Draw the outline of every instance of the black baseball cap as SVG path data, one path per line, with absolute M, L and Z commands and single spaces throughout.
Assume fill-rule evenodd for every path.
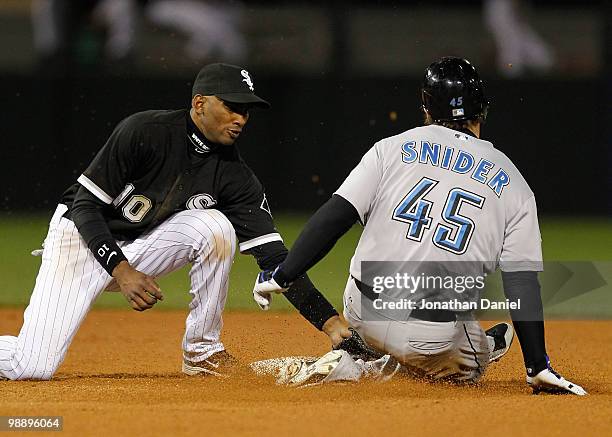
M 221 63 L 215 63 L 204 66 L 199 72 L 194 82 L 192 90 L 192 97 L 197 94 L 204 95 L 213 95 L 222 100 L 233 103 L 251 104 L 258 107 L 265 108 L 270 108 L 270 104 L 255 94 L 253 82 L 249 72 L 245 69 L 241 67 L 233 65 Z

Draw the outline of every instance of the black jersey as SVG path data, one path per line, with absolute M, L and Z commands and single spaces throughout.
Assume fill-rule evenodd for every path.
M 121 121 L 97 155 L 75 184 L 64 193 L 62 201 L 70 210 L 78 189 L 82 186 L 106 205 L 101 211 L 113 237 L 118 240 L 132 240 L 163 222 L 174 213 L 186 209 L 202 209 L 213 208 L 223 212 L 234 226 L 242 252 L 269 242 L 282 240 L 274 225 L 262 185 L 251 170 L 242 159 L 236 147 L 212 144 L 205 138 L 192 121 L 188 109 L 171 111 L 155 110 L 136 113 Z

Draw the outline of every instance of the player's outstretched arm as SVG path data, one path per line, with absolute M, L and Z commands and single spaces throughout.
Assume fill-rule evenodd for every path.
M 587 393 L 582 387 L 565 379 L 554 370 L 546 353 L 543 314 L 540 287 L 537 277 L 537 271 L 524 271 L 522 272 L 502 272 L 502 277 L 505 295 L 512 302 L 520 303 L 516 309 L 510 311 L 515 331 L 519 340 L 523 354 L 527 374 L 526 381 L 533 389 L 534 393 L 544 392 L 553 393 L 570 393 L 578 395 L 586 395 Z
M 299 310 L 302 315 L 316 327 L 328 335 L 333 347 L 337 346 L 352 335 L 347 322 L 341 318 L 328 301 L 312 286 L 315 292 L 303 293 L 303 285 L 298 283 L 297 288 L 293 286 L 293 291 L 286 295 L 290 301 Z M 253 293 L 254 299 L 262 310 L 268 310 L 274 293 L 285 293 L 290 287 L 285 288 L 279 285 L 272 277 L 276 269 L 259 272 L 254 286 Z
M 351 335 L 346 322 L 338 314 L 330 303 L 314 286 L 304 272 L 329 252 L 337 240 L 358 220 L 359 216 L 351 204 L 339 196 L 334 195 L 326 204 L 321 207 L 309 221 L 296 242 L 292 251 L 294 261 L 288 263 L 289 257 L 283 243 L 275 242 L 261 246 L 252 251 L 263 271 L 258 274 L 253 289 L 254 300 L 264 311 L 269 308 L 273 293 L 284 293 L 285 297 L 295 306 L 306 319 L 329 336 L 334 346 Z M 280 273 L 281 263 L 288 266 L 288 274 Z

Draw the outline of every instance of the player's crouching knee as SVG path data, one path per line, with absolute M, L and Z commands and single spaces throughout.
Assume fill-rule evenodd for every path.
M 215 258 L 226 260 L 232 260 L 235 254 L 237 239 L 233 225 L 225 215 L 219 211 L 210 209 L 212 210 L 196 210 L 190 211 L 190 214 L 196 213 L 198 217 L 195 223 L 202 236 L 199 251 Z

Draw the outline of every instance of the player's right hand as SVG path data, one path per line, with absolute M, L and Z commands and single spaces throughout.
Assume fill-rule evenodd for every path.
M 113 276 L 116 280 L 122 293 L 135 311 L 143 311 L 152 308 L 158 300 L 163 300 L 163 295 L 159 286 L 152 277 L 141 272 L 131 267 L 127 261 L 121 261 L 113 271 Z
M 541 392 L 560 394 L 563 393 L 569 393 L 581 396 L 588 394 L 582 387 L 565 379 L 550 367 L 541 371 L 533 377 L 527 376 L 527 383 L 533 388 L 534 394 Z
M 288 289 L 281 286 L 276 282 L 273 276 L 276 270 L 267 270 L 259 273 L 256 279 L 253 290 L 253 298 L 260 308 L 265 311 L 268 310 L 271 302 L 273 293 L 283 293 Z

